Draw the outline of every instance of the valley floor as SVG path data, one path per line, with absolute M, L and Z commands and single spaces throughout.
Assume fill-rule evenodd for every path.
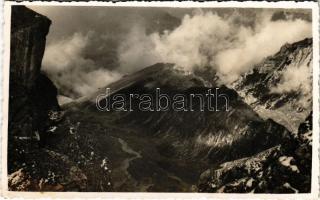
M 66 122 L 63 126 L 67 125 L 73 127 L 77 126 L 73 137 L 79 138 L 86 137 L 95 137 L 95 145 L 92 145 L 93 152 L 109 159 L 111 167 L 111 181 L 114 191 L 121 192 L 142 192 L 146 191 L 153 192 L 193 192 L 197 191 L 196 185 L 200 175 L 209 166 L 205 161 L 199 160 L 190 160 L 182 158 L 172 157 L 167 153 L 163 153 L 159 147 L 161 143 L 161 139 L 155 136 L 150 136 L 128 128 L 115 125 L 112 119 L 117 117 L 113 115 L 99 115 L 90 111 L 79 111 L 68 114 Z M 87 146 L 79 147 L 84 151 L 91 151 Z M 57 134 L 63 137 L 62 132 Z

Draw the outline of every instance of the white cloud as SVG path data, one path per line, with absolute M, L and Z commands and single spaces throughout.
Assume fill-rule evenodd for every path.
M 146 35 L 143 29 L 134 29 L 128 33 L 127 40 L 124 40 L 119 51 L 120 68 L 134 70 L 148 66 L 157 62 L 174 63 L 178 67 L 191 71 L 196 67 L 209 66 L 217 70 L 218 75 L 223 83 L 227 84 L 237 79 L 239 75 L 247 71 L 252 68 L 266 56 L 272 55 L 278 51 L 282 45 L 298 41 L 312 36 L 311 23 L 300 19 L 271 21 L 271 15 L 263 13 L 258 17 L 253 26 L 245 26 L 234 20 L 240 17 L 236 14 L 226 17 L 221 17 L 211 12 L 202 12 L 201 10 L 191 16 L 187 15 L 183 18 L 181 25 L 172 31 L 167 31 L 163 34 L 157 33 Z
M 252 32 L 248 31 L 245 32 L 245 36 L 240 36 L 245 38 L 243 42 L 239 42 L 236 47 L 228 49 L 223 51 L 218 54 L 215 61 L 217 64 L 220 73 L 229 81 L 234 81 L 234 79 L 238 77 L 238 75 L 247 71 L 260 61 L 267 56 L 275 54 L 285 43 L 292 43 L 303 39 L 312 35 L 310 23 L 300 20 L 296 20 L 292 21 L 268 21 L 264 24 L 258 26 L 260 26 L 257 31 Z
M 301 91 L 304 95 L 308 95 L 312 94 L 312 67 L 310 67 L 311 62 L 310 64 L 312 54 L 309 54 L 307 58 L 302 59 L 303 62 L 299 63 L 300 62 L 295 62 L 292 64 L 286 67 L 286 69 L 282 72 L 282 76 L 279 83 L 269 91 L 272 93 L 287 93 L 297 91 Z
M 104 86 L 109 83 L 119 79 L 121 75 L 117 72 L 112 71 L 102 68 L 102 66 L 97 66 L 93 60 L 85 58 L 82 53 L 84 49 L 90 41 L 90 34 L 84 35 L 76 32 L 73 36 L 47 46 L 44 57 L 43 62 L 43 70 L 49 74 L 50 78 L 54 81 L 58 88 L 64 90 L 69 96 L 73 97 L 86 95 L 95 91 L 100 87 Z
M 276 53 L 284 43 L 291 43 L 312 36 L 310 22 L 299 19 L 282 20 L 272 21 L 270 12 L 262 12 L 256 16 L 244 16 L 238 12 L 222 16 L 209 11 L 205 12 L 198 10 L 191 15 L 185 15 L 181 21 L 181 25 L 169 32 L 146 34 L 145 27 L 140 23 L 136 23 L 129 28 L 129 32 L 118 41 L 120 45 L 116 47 L 104 41 L 100 42 L 108 47 L 102 50 L 117 50 L 118 55 L 100 56 L 103 52 L 89 58 L 84 52 L 95 52 L 93 48 L 99 45 L 98 32 L 85 34 L 77 33 L 69 37 L 52 42 L 46 47 L 43 63 L 43 70 L 47 72 L 51 78 L 65 95 L 81 96 L 95 91 L 96 89 L 120 78 L 121 74 L 133 72 L 158 62 L 169 63 L 175 63 L 179 67 L 187 71 L 192 71 L 195 67 L 200 68 L 206 66 L 211 67 L 217 71 L 222 83 L 227 84 L 237 79 L 239 75 L 250 69 L 265 57 Z M 119 64 L 111 70 L 110 66 L 102 66 L 104 62 L 97 62 L 109 58 L 118 57 Z

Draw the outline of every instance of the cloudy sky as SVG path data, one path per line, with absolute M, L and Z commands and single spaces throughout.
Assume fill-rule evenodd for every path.
M 32 6 L 30 8 L 46 16 L 53 21 L 47 39 L 47 44 L 43 61 L 43 69 L 56 84 L 61 94 L 74 98 L 92 93 L 98 88 L 118 79 L 127 74 L 159 62 L 174 63 L 179 67 L 187 71 L 192 71 L 195 67 L 199 68 L 206 66 L 212 67 L 217 71 L 222 83 L 227 84 L 235 80 L 242 74 L 250 69 L 264 58 L 277 52 L 283 44 L 295 42 L 312 36 L 311 23 L 311 11 L 307 10 L 259 9 L 201 9 L 165 8 L 92 7 Z

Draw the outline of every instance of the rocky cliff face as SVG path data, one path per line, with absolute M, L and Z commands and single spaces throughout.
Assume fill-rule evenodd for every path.
M 57 90 L 49 78 L 40 72 L 42 59 L 45 48 L 46 38 L 51 22 L 49 19 L 34 12 L 22 6 L 15 6 L 12 8 L 11 47 L 10 67 L 9 102 L 9 115 L 8 138 L 8 171 L 11 173 L 19 169 L 21 170 L 26 164 L 28 158 L 33 159 L 27 155 L 32 151 L 37 152 L 38 147 L 45 137 L 45 131 L 51 122 L 49 114 L 60 109 L 56 100 Z
M 11 41 L 10 76 L 11 80 L 17 82 L 25 87 L 30 90 L 33 86 L 40 73 L 42 58 L 44 53 L 46 41 L 46 36 L 49 30 L 51 22 L 47 17 L 39 15 L 31 10 L 27 9 L 23 6 L 16 6 L 12 8 L 11 35 L 12 39 Z
M 245 102 L 249 104 L 261 117 L 265 119 L 269 118 L 286 127 L 289 131 L 297 133 L 299 125 L 304 122 L 304 119 L 308 116 L 312 109 L 312 38 L 307 38 L 307 39 L 291 44 L 286 44 L 274 55 L 268 57 L 250 71 L 242 76 L 239 80 L 234 83 L 232 87 L 243 97 Z
M 34 12 L 22 6 L 14 6 L 12 10 L 11 44 L 10 65 L 10 77 L 9 94 L 10 98 L 9 103 L 9 126 L 10 136 L 29 137 L 33 137 L 35 131 L 42 132 L 44 129 L 45 122 L 48 117 L 49 110 L 58 110 L 59 108 L 56 98 L 57 90 L 49 78 L 40 72 L 42 59 L 45 48 L 46 38 L 51 22 L 49 19 Z
M 9 116 L 8 139 L 8 156 L 9 190 L 28 191 L 79 191 L 88 190 L 89 187 L 91 191 L 108 191 L 110 187 L 108 178 L 105 174 L 105 169 L 99 167 L 98 170 L 90 169 L 92 162 L 89 162 L 79 167 L 77 162 L 82 155 L 75 153 L 67 156 L 69 149 L 60 149 L 61 151 L 49 147 L 50 139 L 62 145 L 71 145 L 61 138 L 55 140 L 51 138 L 56 125 L 62 120 L 62 113 L 60 110 L 57 99 L 57 89 L 49 78 L 41 72 L 41 62 L 45 48 L 46 38 L 51 22 L 48 18 L 37 13 L 23 6 L 12 6 L 11 52 L 10 63 Z M 102 184 L 98 179 L 103 180 Z M 98 166 L 102 163 L 99 161 Z M 107 166 L 106 162 L 103 167 Z M 92 184 L 88 186 L 88 182 Z

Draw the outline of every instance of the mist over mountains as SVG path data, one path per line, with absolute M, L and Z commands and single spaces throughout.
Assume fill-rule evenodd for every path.
M 259 62 L 265 57 L 274 54 L 283 44 L 298 41 L 311 36 L 310 14 L 307 10 L 247 9 L 222 8 L 216 9 L 153 8 L 149 9 L 139 8 L 107 8 L 108 12 L 101 8 L 90 8 L 72 7 L 61 9 L 53 7 L 47 8 L 31 7 L 37 11 L 50 17 L 54 21 L 48 36 L 48 40 L 43 62 L 43 68 L 58 86 L 60 93 L 73 98 L 85 95 L 108 83 L 118 80 L 122 76 L 158 62 L 172 63 L 188 72 L 208 66 L 216 71 L 222 83 L 227 84 L 232 82 Z M 90 17 L 84 13 L 90 12 Z M 245 56 L 249 54 L 255 56 Z

